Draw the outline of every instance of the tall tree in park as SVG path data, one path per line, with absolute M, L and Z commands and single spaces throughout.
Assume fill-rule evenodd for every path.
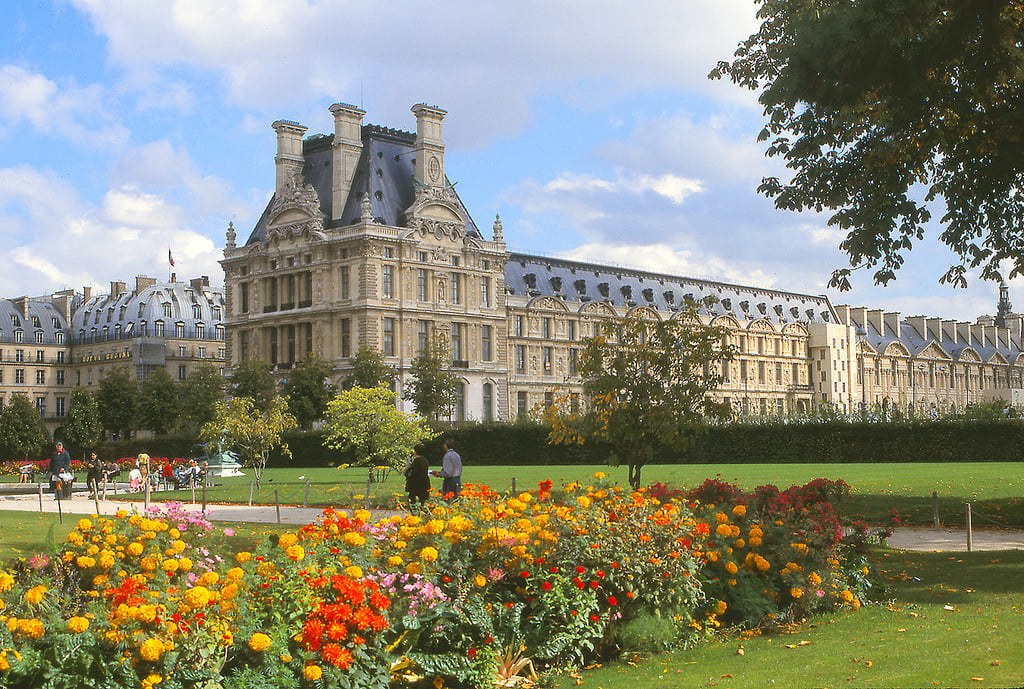
M 178 424 L 180 411 L 179 386 L 172 378 L 164 367 L 159 367 L 153 371 L 140 387 L 138 411 L 139 426 L 158 435 L 165 435 Z
M 202 426 L 213 418 L 216 402 L 224 398 L 224 379 L 217 367 L 209 363 L 203 363 L 193 368 L 179 387 L 181 402 L 179 420 L 180 425 L 187 431 L 198 433 Z
M 323 418 L 328 402 L 337 394 L 336 386 L 330 381 L 331 367 L 320 358 L 310 357 L 297 363 L 289 373 L 282 391 L 288 402 L 289 411 L 302 429 L 308 429 L 317 421 Z
M 257 407 L 262 410 L 269 410 L 272 401 L 276 396 L 276 382 L 273 375 L 270 364 L 260 361 L 246 361 L 238 364 L 229 379 L 230 394 L 235 397 L 247 397 L 254 401 Z
M 202 427 L 200 437 L 204 442 L 218 442 L 222 448 L 235 448 L 245 464 L 253 469 L 257 488 L 261 485 L 270 452 L 279 446 L 287 456 L 291 456 L 287 445 L 282 439 L 282 433 L 297 426 L 295 420 L 287 411 L 287 403 L 282 397 L 273 397 L 267 409 L 261 409 L 252 398 L 244 396 L 225 399 L 217 402 L 213 419 Z
M 781 158 L 793 174 L 789 181 L 766 177 L 758 188 L 782 210 L 831 210 L 830 223 L 847 233 L 840 247 L 848 255 L 851 267 L 834 270 L 830 285 L 848 290 L 851 268 L 873 270 L 875 283 L 885 284 L 894 278 L 914 240 L 920 240 L 935 211 L 941 212 L 941 239 L 957 257 L 940 282 L 964 286 L 967 270 L 978 268 L 983 279 L 998 279 L 1001 262 L 1014 275 L 1024 271 L 1024 236 L 1020 230 L 1024 209 L 1024 107 L 1024 21 L 1019 3 L 1006 0 L 870 0 L 859 2 L 823 0 L 759 0 L 761 29 L 739 45 L 732 62 L 720 62 L 711 75 L 759 92 L 767 123 L 760 135 L 769 156 Z
M 96 398 L 99 407 L 100 419 L 105 429 L 117 434 L 123 438 L 128 438 L 136 426 L 139 400 L 139 389 L 137 384 L 131 377 L 127 369 L 123 367 L 109 372 L 100 382 Z
M 94 395 L 82 387 L 76 387 L 71 394 L 69 410 L 63 428 L 63 438 L 68 447 L 77 450 L 87 450 L 92 448 L 101 440 L 103 427 L 100 417 L 98 404 Z
M 429 436 L 430 432 L 422 419 L 417 419 L 398 410 L 395 405 L 396 395 L 384 386 L 373 388 L 356 387 L 342 392 L 328 404 L 326 418 L 327 435 L 325 446 L 354 452 L 356 466 L 387 466 L 398 468 L 411 455 L 414 446 Z
M 28 397 L 22 394 L 14 394 L 0 412 L 0 449 L 7 458 L 17 459 L 34 458 L 49 439 L 49 435 L 36 409 Z
M 722 362 L 732 358 L 732 346 L 723 344 L 727 329 L 705 325 L 700 319 L 697 305 L 689 301 L 672 320 L 656 320 L 637 313 L 604 322 L 599 335 L 584 340 L 577 366 L 590 407 L 582 413 L 573 414 L 555 406 L 548 410 L 548 420 L 553 425 L 549 440 L 554 443 L 580 443 L 587 439 L 603 440 L 613 447 L 618 461 L 628 464 L 630 485 L 638 489 L 642 466 L 651 459 L 656 445 L 682 450 L 700 425 L 710 418 L 720 418 L 724 413 L 723 406 L 710 400 L 707 395 L 723 381 L 719 371 Z
M 442 417 L 450 414 L 455 402 L 459 383 L 458 379 L 451 370 L 452 354 L 443 333 L 437 332 L 431 339 L 427 347 L 414 358 L 410 366 L 411 378 L 406 385 L 403 395 L 405 399 L 412 401 L 418 413 L 434 422 Z
M 375 348 L 364 345 L 358 349 L 350 360 L 352 371 L 344 380 L 343 385 L 346 389 L 358 387 L 370 389 L 383 385 L 388 388 L 394 383 L 396 376 L 395 369 L 385 363 L 383 354 Z

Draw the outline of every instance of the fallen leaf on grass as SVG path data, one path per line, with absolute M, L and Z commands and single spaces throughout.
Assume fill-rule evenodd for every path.
M 785 647 L 790 649 L 795 648 L 802 646 L 810 645 L 812 642 L 805 640 L 803 640 L 798 643 L 794 644 L 786 644 Z
M 719 678 L 733 678 L 733 675 L 731 674 L 724 674 L 719 676 L 721 677 Z
M 980 677 L 970 677 L 969 679 L 972 681 L 977 681 L 979 682 L 984 681 L 984 678 Z
M 949 611 L 955 611 L 955 609 L 954 607 L 949 605 L 945 605 L 943 608 L 944 610 Z
M 906 629 L 904 628 L 899 628 L 896 630 L 899 634 L 900 633 L 906 632 Z
M 869 668 L 873 666 L 873 662 L 869 660 L 866 660 L 864 663 L 865 667 Z
M 745 652 L 744 648 L 741 646 L 736 650 L 737 655 L 744 656 Z
M 998 666 L 1000 665 L 1000 661 L 998 660 L 994 660 L 990 662 L 991 667 L 992 666 Z

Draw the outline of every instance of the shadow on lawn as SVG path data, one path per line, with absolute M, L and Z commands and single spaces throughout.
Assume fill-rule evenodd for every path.
M 976 552 L 929 552 L 880 550 L 876 559 L 880 571 L 896 592 L 897 602 L 913 604 L 934 604 L 940 601 L 951 605 L 975 603 L 979 594 L 1024 594 L 1024 551 L 1013 550 Z

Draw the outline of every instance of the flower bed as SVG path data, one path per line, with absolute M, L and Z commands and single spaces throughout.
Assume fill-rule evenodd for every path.
M 600 473 L 594 485 L 573 484 L 555 493 L 550 482 L 515 496 L 499 496 L 483 486 L 467 486 L 457 507 L 438 505 L 422 513 L 372 521 L 368 512 L 325 510 L 316 522 L 272 539 L 252 552 L 220 554 L 209 551 L 210 524 L 173 506 L 147 514 L 82 520 L 53 559 L 38 557 L 0 573 L 0 683 L 10 687 L 83 686 L 204 687 L 385 687 L 398 680 L 436 686 L 509 686 L 545 668 L 572 666 L 615 655 L 624 648 L 649 648 L 696 643 L 724 624 L 754 630 L 765 624 L 781 624 L 825 608 L 857 608 L 872 589 L 872 575 L 854 548 L 845 548 L 828 501 L 842 493 L 840 484 L 814 484 L 782 493 L 765 488 L 749 496 L 736 491 L 709 501 L 711 485 L 686 496 L 658 486 L 637 493 L 603 485 Z
M 30 465 L 34 467 L 36 473 L 47 473 L 49 465 L 49 460 L 23 460 L 15 461 L 0 462 L 0 476 L 17 476 L 20 472 L 20 467 Z M 150 461 L 152 467 L 157 470 L 170 462 L 173 469 L 186 468 L 189 464 L 189 460 L 181 458 L 159 458 L 153 457 Z M 135 465 L 136 457 L 123 457 L 115 460 L 103 461 L 107 465 L 114 464 L 126 474 Z M 72 459 L 70 466 L 72 473 L 83 473 L 87 470 L 83 460 Z

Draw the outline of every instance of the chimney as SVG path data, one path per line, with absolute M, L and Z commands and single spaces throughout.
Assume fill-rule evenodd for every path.
M 204 292 L 204 282 L 202 278 L 195 278 L 190 280 L 190 286 L 193 291 L 201 296 Z
M 883 310 L 867 310 L 867 321 L 877 332 L 880 336 L 884 336 L 883 323 Z
M 23 317 L 27 317 L 27 297 L 23 296 L 14 299 L 13 301 L 18 311 Z
M 1005 321 L 1010 333 L 1011 340 L 1019 342 L 1022 336 L 1022 331 L 1024 331 L 1024 317 L 1014 314 L 1005 316 Z
M 1003 348 L 1010 348 L 1009 338 L 1010 330 L 1006 327 L 997 326 L 996 330 L 996 334 L 998 341 L 996 346 Z
M 969 325 L 970 332 L 973 340 L 970 344 L 976 344 L 981 347 L 985 346 L 985 326 L 980 324 Z
M 959 341 L 969 346 L 973 344 L 971 340 L 971 325 L 966 322 L 957 322 L 956 327 Z
M 71 317 L 71 308 L 74 295 L 73 290 L 63 290 L 52 295 L 51 302 L 53 306 L 63 317 L 66 323 L 70 323 Z
M 143 276 L 136 276 L 135 296 L 139 294 L 144 290 L 156 284 L 157 279 Z
M 922 338 L 927 339 L 928 335 L 925 326 L 925 316 L 912 316 L 907 318 L 906 317 L 906 322 L 914 328 Z
M 942 320 L 942 331 L 943 339 L 947 339 L 955 345 L 958 341 L 957 324 L 955 320 Z
M 886 329 L 890 331 L 898 338 L 901 336 L 900 325 L 900 316 L 899 312 L 884 312 L 884 322 Z
M 362 140 L 361 135 L 362 121 L 365 111 L 349 104 L 337 103 L 328 108 L 334 117 L 335 131 L 333 144 L 332 177 L 332 220 L 340 219 L 345 208 L 354 174 L 362 149 Z
M 845 325 L 850 325 L 849 319 L 850 313 L 850 307 L 847 305 L 838 305 L 834 307 L 839 319 L 839 322 Z
M 448 111 L 421 103 L 413 106 L 411 110 L 416 116 L 417 125 L 415 151 L 416 160 L 414 170 L 415 177 L 423 184 L 435 187 L 443 187 L 445 183 L 444 148 L 442 133 L 442 122 Z
M 994 346 L 998 346 L 997 334 L 995 325 L 984 325 L 984 331 L 985 341 L 986 345 L 990 343 Z
M 941 319 L 937 318 L 928 318 L 926 321 L 926 327 L 928 331 L 928 336 L 938 342 L 942 340 L 942 334 Z
M 83 286 L 83 303 L 87 303 L 91 298 L 91 293 L 92 289 L 91 286 Z
M 275 192 L 279 192 L 296 174 L 300 174 L 304 161 L 302 146 L 302 139 L 307 128 L 295 122 L 284 120 L 278 120 L 271 125 L 277 134 L 277 153 L 275 157 L 276 173 Z
M 868 323 L 867 313 L 869 311 L 864 307 L 850 308 L 849 317 L 852 323 L 846 323 L 849 325 L 855 325 L 856 327 L 863 328 L 866 332 Z
M 119 281 L 111 281 L 110 286 L 110 298 L 112 301 L 117 299 L 120 295 L 126 292 L 126 283 Z

